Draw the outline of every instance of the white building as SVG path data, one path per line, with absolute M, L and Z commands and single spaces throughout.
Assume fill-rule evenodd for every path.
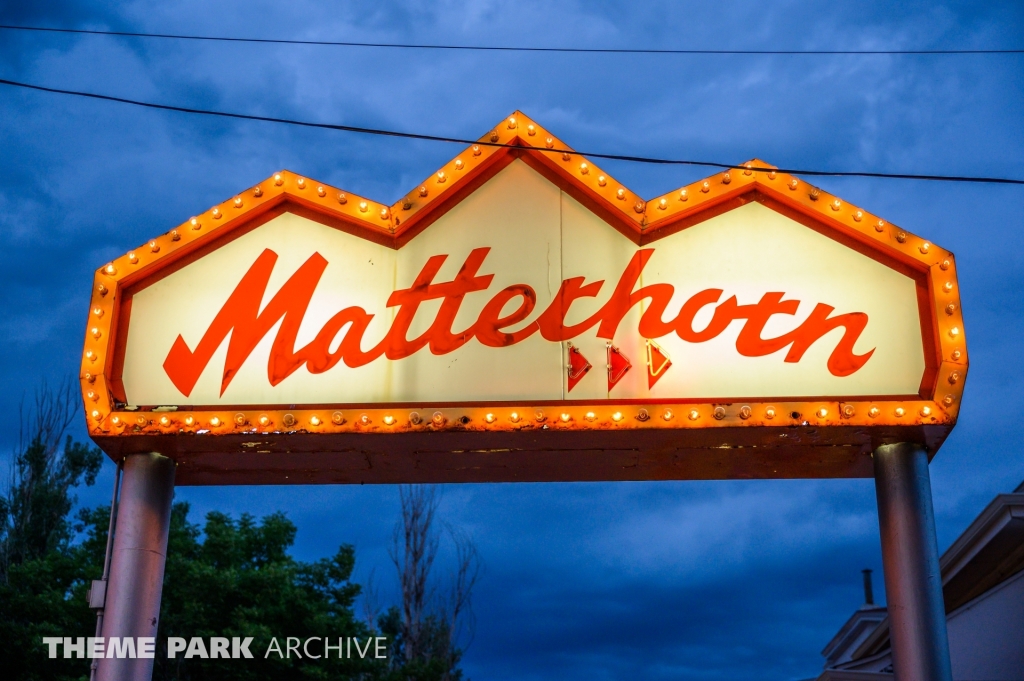
M 953 544 L 940 559 L 953 677 L 954 681 L 1024 681 L 1024 486 L 1024 482 L 1012 493 L 997 496 Z M 880 681 L 893 678 L 888 614 L 885 608 L 868 603 L 853 614 L 824 649 L 825 669 L 816 681 Z

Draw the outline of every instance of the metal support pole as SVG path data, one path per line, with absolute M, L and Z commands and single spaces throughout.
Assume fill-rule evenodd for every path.
M 929 475 L 927 453 L 922 446 L 908 442 L 879 446 L 874 453 L 874 467 L 884 574 L 887 595 L 894 674 L 896 681 L 952 681 L 946 622 Z
M 108 647 L 111 637 L 133 637 L 136 645 L 140 637 L 156 638 L 157 632 L 174 482 L 175 465 L 172 460 L 155 453 L 130 455 L 124 460 L 123 477 L 108 582 L 102 634 Z M 96 677 L 99 681 L 150 681 L 153 672 L 154 658 L 104 658 L 99 661 Z

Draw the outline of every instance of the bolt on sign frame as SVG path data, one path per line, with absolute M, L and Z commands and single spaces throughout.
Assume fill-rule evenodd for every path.
M 872 477 L 871 452 L 885 443 L 919 443 L 933 456 L 956 422 L 968 364 L 953 254 L 808 183 L 756 160 L 646 201 L 523 114 L 516 112 L 394 204 L 383 204 L 284 170 L 105 265 L 96 272 L 80 374 L 89 434 L 116 461 L 132 453 L 159 452 L 177 462 L 176 485 Z M 911 301 L 909 325 L 875 330 L 879 348 L 888 337 L 916 348 L 911 359 L 873 357 L 899 373 L 910 361 L 913 386 L 873 391 L 867 383 L 847 392 L 842 386 L 875 349 L 847 336 L 859 318 L 868 329 L 876 318 L 856 312 L 845 326 L 828 321 L 855 310 L 825 306 L 809 339 L 791 335 L 772 347 L 772 324 L 795 318 L 783 295 L 762 287 L 761 301 L 693 292 L 689 323 L 668 341 L 649 330 L 666 319 L 645 314 L 657 299 L 658 283 L 640 290 L 662 246 L 733 215 L 785 221 L 841 250 L 901 276 Z M 440 385 L 415 390 L 391 387 L 368 399 L 346 365 L 325 370 L 338 340 L 362 323 L 365 339 L 344 351 L 357 356 L 374 342 L 367 317 L 341 318 L 316 361 L 296 350 L 304 306 L 275 308 L 275 291 L 299 292 L 304 269 L 330 267 L 317 245 L 286 271 L 275 267 L 277 252 L 244 262 L 249 269 L 217 290 L 215 265 L 208 287 L 201 278 L 160 297 L 150 292 L 287 218 L 295 242 L 326 229 L 347 239 L 341 255 L 371 248 L 371 261 L 422 251 L 403 275 L 391 270 L 374 314 L 383 319 L 386 299 L 394 326 L 403 313 L 397 297 L 421 294 L 439 281 L 471 282 L 442 302 L 438 316 L 451 304 L 448 324 L 421 349 L 409 346 L 410 320 L 388 349 L 364 360 L 390 376 L 417 362 L 475 358 L 460 353 L 492 353 L 451 385 L 474 384 L 464 398 Z M 508 287 L 484 326 L 460 340 L 451 331 L 460 304 L 497 292 L 481 283 L 503 263 L 516 270 L 531 263 L 488 251 L 488 225 L 479 225 L 473 243 L 451 244 L 450 251 L 474 247 L 458 276 L 439 274 L 447 246 L 427 242 L 430 233 L 509 174 L 560 192 L 562 222 L 567 211 L 586 212 L 590 233 L 569 235 L 564 228 L 552 241 L 563 261 L 544 302 L 530 315 L 532 286 Z M 645 311 L 627 342 L 620 339 L 627 324 L 586 342 L 566 331 L 573 303 L 593 296 L 597 275 L 607 280 L 601 293 L 620 300 L 617 320 Z M 530 340 L 538 354 L 556 350 L 557 389 L 506 393 L 481 384 L 509 382 L 548 370 L 526 364 L 504 367 L 502 357 L 531 319 L 541 319 Z M 699 392 L 702 359 L 687 359 L 721 311 L 730 336 L 743 351 L 717 359 L 745 393 Z M 749 356 L 766 355 L 785 369 L 814 355 L 808 349 L 824 350 L 832 374 L 819 392 L 801 393 L 799 386 L 775 390 L 772 369 L 761 380 Z M 613 237 L 625 245 L 624 268 L 596 274 L 565 269 L 572 256 L 583 260 Z M 248 296 L 250 310 L 209 338 L 207 364 L 189 366 L 233 299 L 237 301 L 264 261 L 263 288 Z M 229 382 L 271 354 L 268 384 L 230 391 Z M 202 318 L 194 334 L 146 335 L 143 320 L 185 324 L 191 317 Z M 272 392 L 320 369 L 333 386 L 309 393 Z M 723 277 L 706 285 L 728 287 L 732 251 L 727 238 L 712 254 Z M 246 335 L 243 321 L 261 327 L 247 349 L 263 359 L 232 358 L 234 343 Z M 162 369 L 178 391 L 139 389 Z M 842 291 L 873 285 L 864 276 L 837 282 Z M 805 254 L 784 265 L 796 273 L 810 266 Z M 204 375 L 221 382 L 221 392 L 200 389 Z M 210 288 L 219 302 L 212 307 L 200 301 Z M 555 308 L 557 323 L 544 332 L 543 321 Z M 597 315 L 587 333 L 608 318 Z M 533 227 L 523 223 L 523 244 Z

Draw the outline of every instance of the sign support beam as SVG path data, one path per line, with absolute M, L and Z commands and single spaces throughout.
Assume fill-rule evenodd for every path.
M 879 446 L 874 452 L 874 466 L 884 574 L 887 595 L 894 676 L 900 681 L 952 681 L 947 630 L 931 493 L 927 451 L 920 444 L 898 443 Z
M 156 642 L 176 467 L 173 460 L 155 453 L 129 455 L 125 460 L 120 504 L 118 511 L 101 636 L 109 647 L 112 637 L 132 637 L 137 646 L 141 637 L 150 637 Z M 137 656 L 133 658 L 106 658 L 99 660 L 96 677 L 100 681 L 150 681 L 155 659 Z

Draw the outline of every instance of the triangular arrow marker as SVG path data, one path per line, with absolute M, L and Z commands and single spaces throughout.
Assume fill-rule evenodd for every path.
M 568 391 L 571 391 L 592 367 L 590 363 L 574 345 L 568 342 L 568 364 L 567 368 L 568 374 Z
M 618 348 L 608 342 L 607 349 L 608 392 L 610 392 L 614 387 L 631 367 L 631 363 L 622 353 Z
M 648 376 L 649 389 L 654 387 L 655 384 L 668 369 L 672 363 L 669 357 L 659 345 L 651 340 L 646 340 L 647 355 L 646 360 Z

